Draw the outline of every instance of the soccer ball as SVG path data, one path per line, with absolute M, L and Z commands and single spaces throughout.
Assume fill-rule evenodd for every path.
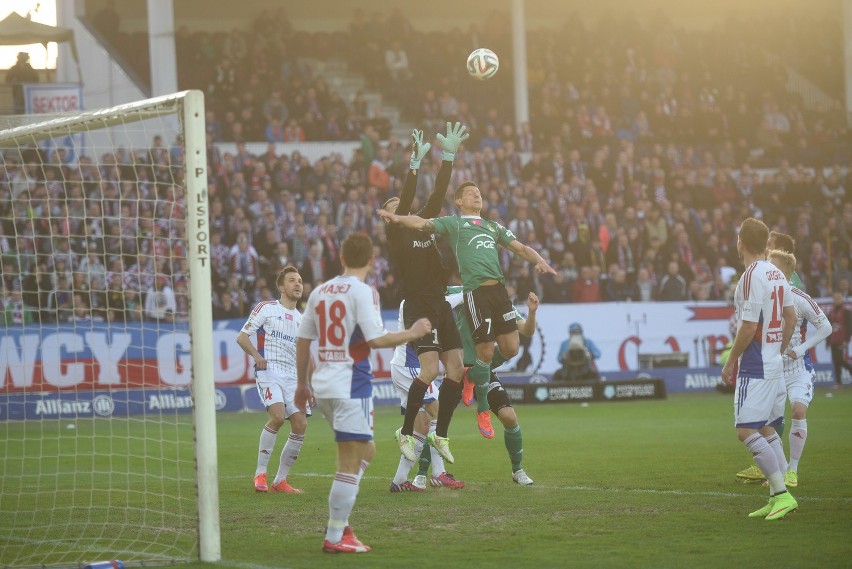
M 499 60 L 496 54 L 491 50 L 484 48 L 479 48 L 472 52 L 467 59 L 467 68 L 470 75 L 475 78 L 481 80 L 488 79 L 495 75 L 499 67 Z

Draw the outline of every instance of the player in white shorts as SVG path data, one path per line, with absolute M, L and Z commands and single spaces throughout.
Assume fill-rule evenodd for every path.
M 763 222 L 750 217 L 741 223 L 737 243 L 737 251 L 746 268 L 738 283 L 734 298 L 739 324 L 738 331 L 722 373 L 722 379 L 729 385 L 735 383 L 735 424 L 739 440 L 745 444 L 765 477 L 769 481 L 770 498 L 766 506 L 749 514 L 750 517 L 763 517 L 768 520 L 780 519 L 797 508 L 797 502 L 787 490 L 781 465 L 786 462 L 778 434 L 770 424 L 771 419 L 782 416 L 785 396 L 782 353 L 786 352 L 796 320 L 790 284 L 781 271 L 765 259 L 769 230 Z
M 790 344 L 784 359 L 784 373 L 787 395 L 790 402 L 792 414 L 792 427 L 788 435 L 790 460 L 785 473 L 785 484 L 790 487 L 798 486 L 798 477 L 797 470 L 807 437 L 807 427 L 806 414 L 813 396 L 814 368 L 809 351 L 832 333 L 832 326 L 820 308 L 809 295 L 792 285 L 792 295 L 797 321 Z M 784 273 L 789 281 L 796 267 L 796 258 L 788 253 L 772 250 L 769 254 L 769 260 Z M 816 328 L 815 333 L 808 337 L 807 333 L 808 321 Z
M 333 429 L 337 448 L 337 470 L 329 495 L 329 515 L 322 551 L 332 553 L 362 553 L 370 551 L 369 547 L 360 542 L 349 525 L 349 516 L 354 506 L 362 474 L 374 456 L 373 427 L 372 371 L 369 360 L 370 348 L 390 347 L 414 340 L 431 332 L 431 325 L 427 319 L 420 319 L 407 330 L 389 333 L 384 328 L 377 292 L 364 282 L 373 265 L 372 244 L 370 237 L 361 233 L 350 235 L 341 246 L 341 259 L 345 273 L 316 287 L 310 295 L 299 331 L 296 348 L 298 384 L 294 402 L 299 409 L 307 409 L 309 400 L 314 399 Z M 318 360 L 315 371 L 310 376 L 311 345 L 316 340 Z
M 789 235 L 775 231 L 770 231 L 767 246 L 768 250 L 778 250 L 794 254 L 796 245 L 794 239 Z M 768 484 L 765 480 L 762 473 L 756 464 L 752 461 L 752 465 L 743 470 L 739 471 L 736 476 L 746 482 L 755 482 L 759 481 Z M 773 421 L 772 425 L 778 434 L 782 438 L 785 431 L 785 424 L 783 415 L 779 420 Z M 803 290 L 802 282 L 794 270 L 791 278 L 788 279 L 791 285 Z M 736 313 L 732 318 L 732 323 L 734 330 L 731 337 L 733 338 L 736 334 Z
M 290 469 L 298 457 L 303 444 L 307 424 L 306 413 L 296 408 L 294 401 L 296 382 L 296 335 L 303 315 L 295 308 L 303 293 L 302 279 L 294 266 L 287 266 L 279 272 L 276 281 L 281 296 L 278 301 L 261 302 L 254 309 L 237 337 L 237 343 L 254 361 L 256 385 L 260 398 L 267 410 L 268 420 L 261 433 L 254 484 L 256 492 L 266 492 L 270 489 L 267 480 L 267 467 L 274 448 L 278 432 L 285 420 L 290 420 L 291 432 L 281 452 L 278 471 L 271 486 L 272 492 L 302 493 L 288 484 L 287 477 Z M 251 337 L 260 329 L 264 330 L 263 354 L 252 344 Z
M 420 362 L 415 348 L 410 344 L 398 345 L 390 362 L 391 375 L 393 383 L 399 393 L 401 410 L 404 416 L 407 405 L 409 390 L 412 384 L 420 375 Z M 415 419 L 412 437 L 415 441 L 413 453 L 419 457 L 426 443 L 427 436 L 437 428 L 438 400 L 438 392 L 443 379 L 437 378 L 429 384 L 423 399 L 423 404 Z M 418 476 L 413 483 L 408 481 L 408 476 L 415 463 L 401 454 L 396 474 L 390 486 L 390 492 L 423 491 L 426 487 L 425 477 Z M 444 462 L 439 452 L 430 445 L 430 452 L 433 475 L 429 481 L 432 486 L 443 486 L 455 489 L 463 488 L 465 483 L 454 478 L 452 474 L 446 472 Z M 403 313 L 405 301 L 400 303 L 398 324 L 400 330 L 404 329 Z

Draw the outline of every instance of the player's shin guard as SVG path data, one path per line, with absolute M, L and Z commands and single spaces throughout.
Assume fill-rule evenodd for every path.
M 404 435 L 412 435 L 414 423 L 422 405 L 424 397 L 429 385 L 420 380 L 418 376 L 412 383 L 409 389 L 404 420 L 401 433 Z
M 365 472 L 369 466 L 370 462 L 362 459 L 357 477 L 357 481 L 358 487 Z M 348 514 L 345 521 L 345 526 L 350 526 L 349 517 Z M 357 495 L 357 489 L 356 492 Z M 351 514 L 351 508 L 350 511 Z
M 770 491 L 772 495 L 781 491 L 786 490 L 783 480 L 783 474 L 780 470 L 777 458 L 771 447 L 760 433 L 754 433 L 743 442 L 751 453 L 755 462 L 768 480 L 770 484 Z
M 489 387 L 489 383 L 481 386 L 475 386 L 474 390 L 475 398 L 477 405 L 477 413 L 481 413 L 489 410 L 488 397 Z
M 298 458 L 304 441 L 304 435 L 291 433 L 281 453 L 278 471 L 273 483 L 276 484 L 287 478 L 290 469 Z
M 461 385 L 460 381 L 453 381 L 445 377 L 440 387 L 438 400 L 439 404 L 436 431 L 437 436 L 446 438 L 449 424 L 452 418 L 455 409 L 458 405 L 461 399 Z
M 789 466 L 790 470 L 797 472 L 798 465 L 802 455 L 807 438 L 807 419 L 798 420 L 792 419 L 792 427 L 789 436 L 789 449 L 790 457 Z
M 355 474 L 337 472 L 329 495 L 329 518 L 326 533 L 326 540 L 332 543 L 338 543 L 342 538 L 344 529 L 357 497 L 359 477 Z
M 504 434 L 504 441 L 511 463 L 513 472 L 519 471 L 522 467 L 523 451 L 523 443 L 520 425 L 516 425 L 510 429 L 505 429 Z
M 776 431 L 776 434 L 766 438 L 767 442 L 774 453 L 776 457 L 780 471 L 782 475 L 786 472 L 788 466 L 785 454 L 784 452 L 780 435 Z
M 429 468 L 431 464 L 431 455 L 432 447 L 429 445 L 425 445 L 422 450 L 419 457 L 418 462 L 418 476 L 425 476 L 428 474 Z
M 488 384 L 490 383 L 491 367 L 489 363 L 481 361 L 477 358 L 473 366 L 468 371 L 467 377 L 475 385 L 475 389 L 477 404 L 477 413 L 490 410 L 487 399 Z
M 276 441 L 278 431 L 273 431 L 266 426 L 264 426 L 260 436 L 259 442 L 258 459 L 255 475 L 265 473 Z

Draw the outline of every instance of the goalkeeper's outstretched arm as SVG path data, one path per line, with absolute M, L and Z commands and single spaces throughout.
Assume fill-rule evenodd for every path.
M 425 219 L 416 215 L 407 215 L 403 216 L 394 214 L 384 210 L 378 210 L 377 214 L 383 219 L 389 222 L 398 224 L 404 227 L 417 230 L 422 230 L 430 232 L 435 230 L 435 225 L 431 219 Z

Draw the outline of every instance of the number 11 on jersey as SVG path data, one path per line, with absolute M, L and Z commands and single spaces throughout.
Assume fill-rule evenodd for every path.
M 783 337 L 783 331 L 779 330 L 782 326 L 781 315 L 783 311 L 784 293 L 783 285 L 774 287 L 770 297 L 773 301 L 771 321 L 770 319 L 765 340 L 768 343 L 781 342 Z

